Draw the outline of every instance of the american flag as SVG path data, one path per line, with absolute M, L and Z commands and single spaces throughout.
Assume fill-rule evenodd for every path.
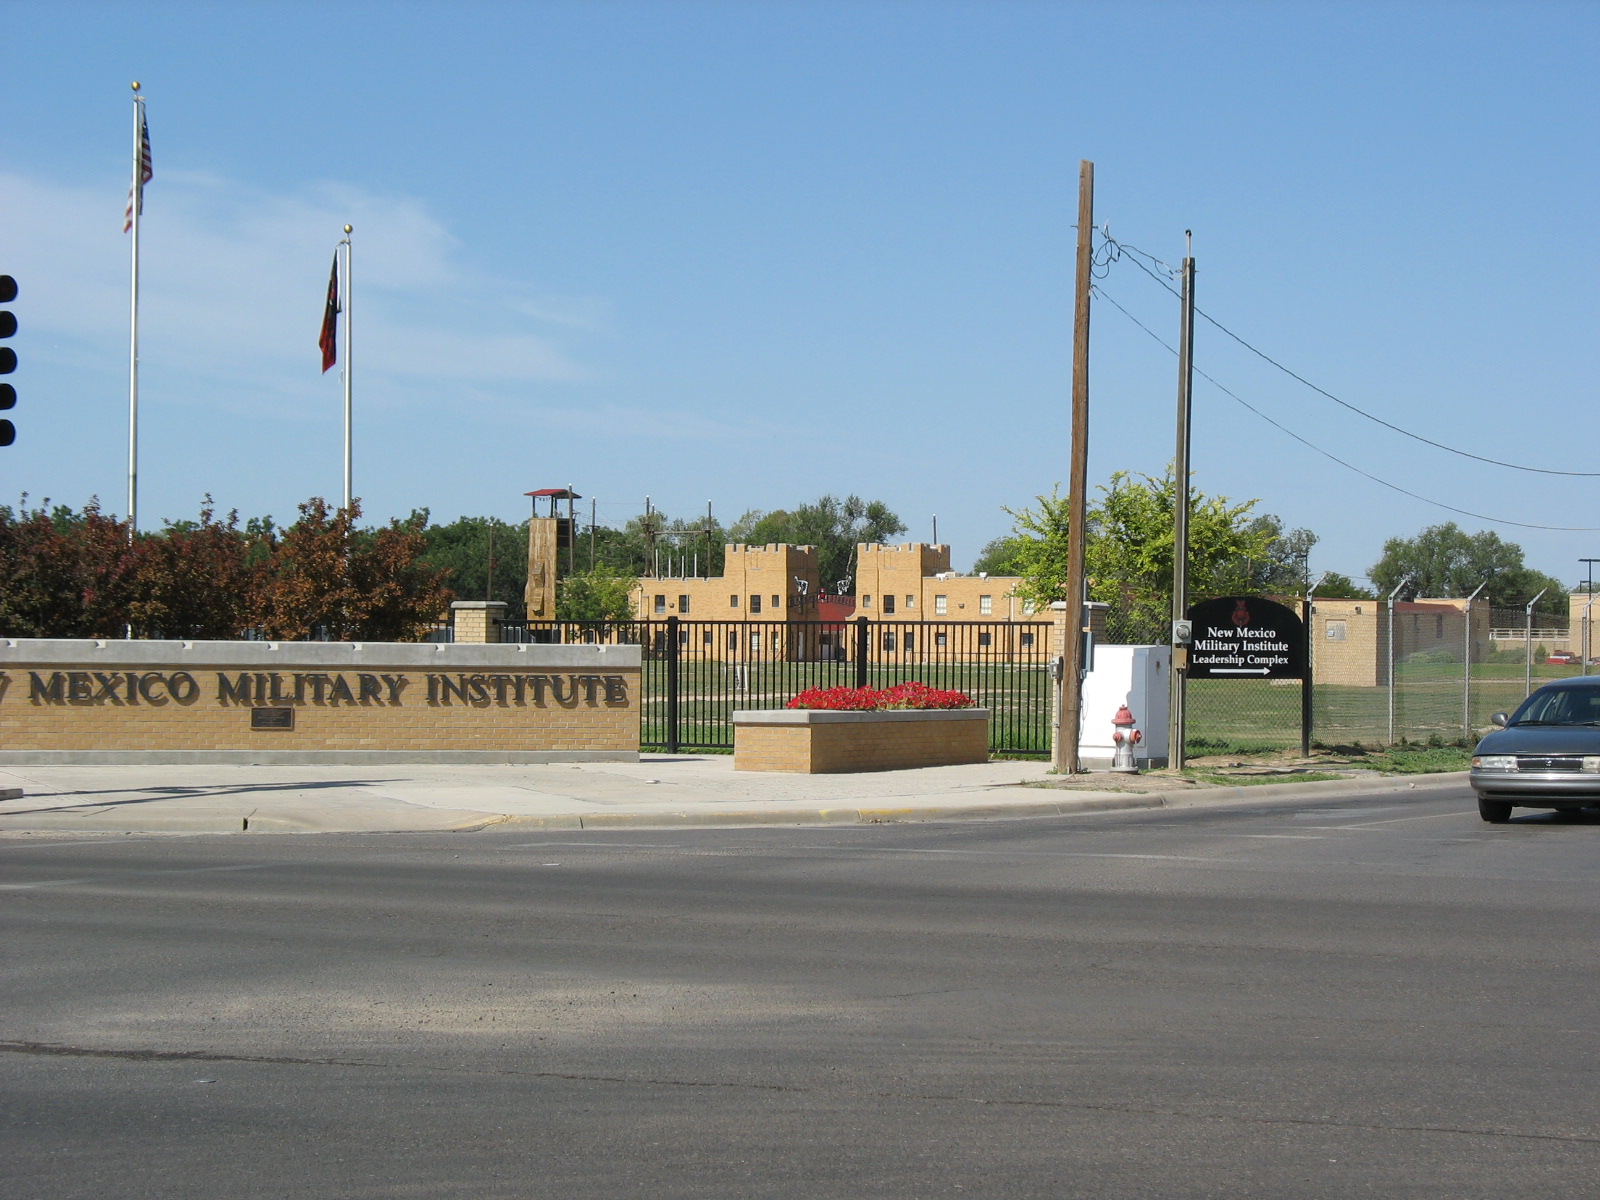
M 138 157 L 135 179 L 131 185 L 125 214 L 124 233 L 131 231 L 136 205 L 138 213 L 142 214 L 142 204 L 143 186 L 151 180 L 153 173 L 147 121 L 141 116 Z

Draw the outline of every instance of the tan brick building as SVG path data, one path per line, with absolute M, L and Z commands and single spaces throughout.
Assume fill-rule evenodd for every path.
M 1388 602 L 1374 599 L 1317 599 L 1313 602 L 1311 626 L 1308 632 L 1314 677 L 1317 683 L 1354 686 L 1387 686 L 1389 681 L 1390 619 Z M 1393 654 L 1396 662 L 1423 652 L 1445 652 L 1458 662 L 1469 649 L 1464 599 L 1426 599 L 1394 603 Z M 1491 606 L 1480 602 L 1471 606 L 1470 660 L 1482 661 L 1490 651 Z
M 815 618 L 817 598 L 821 590 L 816 547 L 773 543 L 761 547 L 731 543 L 725 547 L 724 574 L 717 577 L 646 577 L 639 580 L 634 591 L 634 610 L 636 618 L 653 620 L 673 616 L 703 620 L 765 621 Z
M 1020 578 L 983 575 L 960 575 L 951 570 L 950 546 L 942 544 L 910 543 L 897 545 L 858 544 L 855 615 L 886 627 L 873 630 L 870 642 L 872 658 L 879 661 L 911 659 L 925 652 L 944 654 L 954 649 L 963 656 L 1025 658 L 1050 652 L 1049 613 L 1038 613 L 1015 593 Z M 963 629 L 961 623 L 982 622 L 992 628 Z M 927 629 L 912 628 L 913 623 L 932 626 Z
M 691 655 L 719 658 L 782 658 L 794 661 L 843 658 L 857 635 L 853 622 L 864 617 L 878 626 L 869 637 L 870 657 L 876 661 L 912 660 L 926 654 L 1025 657 L 1047 650 L 1049 614 L 1036 613 L 1016 595 L 1017 577 L 961 576 L 951 570 L 949 545 L 917 543 L 896 545 L 858 544 L 854 597 L 825 594 L 815 547 L 778 544 L 759 546 L 728 544 L 723 576 L 708 578 L 645 577 L 634 587 L 634 612 L 639 619 L 741 622 L 750 628 L 680 630 L 681 650 Z M 958 623 L 1018 625 L 1017 630 L 990 629 L 956 630 Z M 820 622 L 816 625 L 780 630 L 773 622 Z

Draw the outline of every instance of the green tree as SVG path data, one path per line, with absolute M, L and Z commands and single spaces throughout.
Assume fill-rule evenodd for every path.
M 1322 575 L 1319 582 L 1314 578 L 1316 585 L 1315 595 L 1321 598 L 1332 599 L 1336 598 L 1367 599 L 1375 598 L 1372 590 L 1358 585 L 1346 575 L 1336 572 L 1328 572 Z
M 972 572 L 1003 576 L 1015 576 L 1021 574 L 1019 555 L 1026 544 L 1026 538 L 1014 534 L 994 538 L 983 546 L 972 566 Z
M 1111 605 L 1111 635 L 1121 641 L 1166 641 L 1171 614 L 1176 486 L 1171 468 L 1160 479 L 1117 471 L 1086 513 L 1085 568 L 1090 599 Z M 1298 540 L 1274 555 L 1274 543 L 1282 540 L 1281 523 L 1254 515 L 1255 500 L 1239 503 L 1194 492 L 1191 497 L 1188 572 L 1190 596 L 1195 599 L 1252 591 L 1267 570 L 1286 572 L 1285 554 L 1296 551 Z M 1038 497 L 1036 506 L 1008 512 L 1022 541 L 1011 560 L 1020 570 L 1019 595 L 1041 609 L 1066 595 L 1069 502 L 1057 489 Z
M 527 569 L 527 523 L 512 525 L 496 518 L 462 516 L 447 525 L 426 525 L 423 532 L 427 544 L 420 561 L 428 566 L 449 572 L 448 583 L 458 598 L 466 600 L 495 600 L 508 604 L 507 613 L 518 618 L 524 612 Z M 420 510 L 425 520 L 429 512 Z
M 791 510 L 747 511 L 729 530 L 730 540 L 751 544 L 787 543 L 794 545 L 814 545 L 818 548 L 820 581 L 825 589 L 832 590 L 837 582 L 853 575 L 856 544 L 886 542 L 906 531 L 906 524 L 881 501 L 865 501 L 855 494 L 842 499 L 825 494 L 813 502 L 804 503 Z
M 559 620 L 619 622 L 633 619 L 633 591 L 637 576 L 601 564 L 592 571 L 575 573 L 561 578 L 558 585 L 557 614 Z
M 597 525 L 592 533 L 594 567 L 605 567 L 635 578 L 652 573 L 659 560 L 662 572 L 677 571 L 680 559 L 686 571 L 718 576 L 723 570 L 724 547 L 730 536 L 719 522 L 702 517 L 691 519 L 671 518 L 658 509 L 629 519 L 621 530 Z M 585 526 L 580 532 L 577 561 L 581 569 L 590 562 L 591 530 Z
M 1523 565 L 1523 549 L 1488 530 L 1469 535 L 1452 522 L 1427 527 L 1413 538 L 1391 538 L 1385 542 L 1382 558 L 1367 572 L 1380 595 L 1386 596 L 1404 580 L 1399 598 L 1434 597 L 1463 598 L 1485 583 L 1479 599 L 1500 607 L 1521 607 L 1542 589 L 1546 589 L 1538 610 L 1563 615 L 1567 610 L 1567 589 L 1560 581 Z

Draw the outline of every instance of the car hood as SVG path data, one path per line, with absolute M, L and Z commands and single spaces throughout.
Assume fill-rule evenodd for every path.
M 1483 737 L 1475 750 L 1475 754 L 1600 754 L 1600 726 L 1529 726 L 1498 729 Z

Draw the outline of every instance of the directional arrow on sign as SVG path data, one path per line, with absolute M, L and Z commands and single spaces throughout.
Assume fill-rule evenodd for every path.
M 1269 668 L 1210 668 L 1211 674 L 1222 674 L 1226 673 L 1237 674 L 1259 674 L 1264 676 L 1269 673 Z

